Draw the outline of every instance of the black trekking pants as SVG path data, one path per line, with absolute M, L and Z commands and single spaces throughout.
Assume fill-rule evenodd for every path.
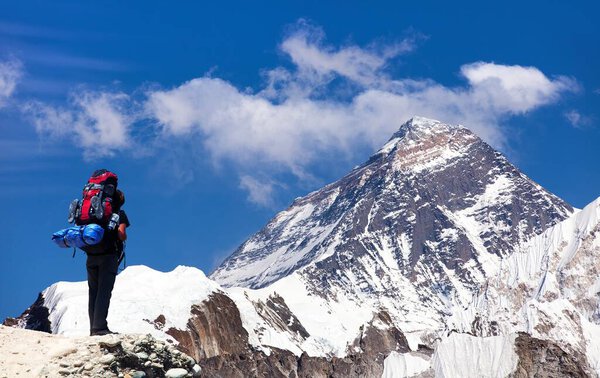
M 114 254 L 109 254 L 105 255 L 88 255 L 86 264 L 87 270 L 89 293 L 88 309 L 90 324 L 90 333 L 101 331 L 108 330 L 107 318 L 111 295 L 114 285 L 118 269 L 118 255 Z

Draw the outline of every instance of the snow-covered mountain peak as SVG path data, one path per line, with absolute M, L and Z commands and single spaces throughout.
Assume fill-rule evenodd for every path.
M 572 213 L 573 208 L 525 176 L 504 157 L 465 127 L 448 125 L 438 121 L 415 117 L 404 124 L 389 142 L 367 162 L 338 181 L 295 201 L 291 206 L 274 217 L 265 228 L 249 239 L 212 274 L 211 278 L 225 286 L 263 287 L 299 269 L 316 291 L 328 290 L 339 284 L 341 290 L 348 290 L 349 281 L 354 284 L 351 290 L 371 292 L 408 292 L 397 285 L 407 280 L 418 286 L 429 286 L 433 290 L 415 289 L 415 297 L 426 296 L 428 301 L 446 301 L 459 286 L 474 287 L 485 278 L 486 273 L 498 262 L 496 257 L 510 254 L 519 243 L 564 219 Z

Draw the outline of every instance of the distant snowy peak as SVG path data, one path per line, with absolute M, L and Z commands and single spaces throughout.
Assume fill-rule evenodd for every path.
M 279 213 L 259 232 L 249 239 L 212 274 L 211 278 L 225 286 L 264 287 L 298 270 L 312 291 L 333 294 L 337 289 L 377 297 L 378 293 L 413 292 L 415 304 L 424 296 L 443 312 L 448 300 L 454 296 L 465 299 L 470 297 L 470 291 L 480 284 L 499 262 L 498 257 L 510 254 L 519 244 L 569 216 L 573 208 L 525 176 L 504 157 L 466 128 L 423 118 L 415 117 L 401 126 L 388 143 L 365 163 L 336 182 L 295 201 L 289 208 Z M 397 286 L 406 281 L 411 288 Z

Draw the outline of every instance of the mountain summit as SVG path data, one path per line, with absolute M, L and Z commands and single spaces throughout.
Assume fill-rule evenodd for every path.
M 336 182 L 295 201 L 288 209 L 279 213 L 261 230 L 243 244 L 212 273 L 211 277 L 225 287 L 238 286 L 261 288 L 295 272 L 300 276 L 312 292 L 328 297 L 343 293 L 360 298 L 365 296 L 390 303 L 402 303 L 400 313 L 405 313 L 407 300 L 417 306 L 433 306 L 441 315 L 456 301 L 463 303 L 471 298 L 472 291 L 497 269 L 503 259 L 528 238 L 567 218 L 573 211 L 572 207 L 531 180 L 467 128 L 420 117 L 414 117 L 400 127 L 387 143 L 366 162 Z
M 438 121 L 420 117 L 414 117 L 401 126 L 397 132 L 393 134 L 389 141 L 371 158 L 367 164 L 383 155 L 392 157 L 396 162 L 394 170 L 412 170 L 416 172 L 444 164 L 448 160 L 465 153 L 469 145 L 479 139 L 462 126 L 445 124 Z

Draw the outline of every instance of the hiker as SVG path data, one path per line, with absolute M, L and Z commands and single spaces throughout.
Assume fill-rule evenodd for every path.
M 86 263 L 88 280 L 89 296 L 88 310 L 90 322 L 90 335 L 103 335 L 113 333 L 108 329 L 107 318 L 111 295 L 120 263 L 124 256 L 124 244 L 127 237 L 126 229 L 130 224 L 127 216 L 122 207 L 125 202 L 125 197 L 122 191 L 117 189 L 118 181 L 117 175 L 105 169 L 100 169 L 93 172 L 83 189 L 82 198 L 73 200 L 69 207 L 68 222 L 76 225 L 54 232 L 51 240 L 61 248 L 73 248 L 73 258 L 78 247 L 87 253 Z
M 128 218 L 125 212 L 122 208 L 125 202 L 125 196 L 121 190 L 117 190 L 113 204 L 115 213 L 119 215 L 118 226 L 111 230 L 106 230 L 102 242 L 98 245 L 101 250 L 95 248 L 94 253 L 87 253 L 87 259 L 86 263 L 87 271 L 89 294 L 88 311 L 90 322 L 90 335 L 104 335 L 114 333 L 108 329 L 107 318 L 111 295 L 120 263 L 124 252 L 124 243 L 127 238 L 126 228 L 130 226 Z

